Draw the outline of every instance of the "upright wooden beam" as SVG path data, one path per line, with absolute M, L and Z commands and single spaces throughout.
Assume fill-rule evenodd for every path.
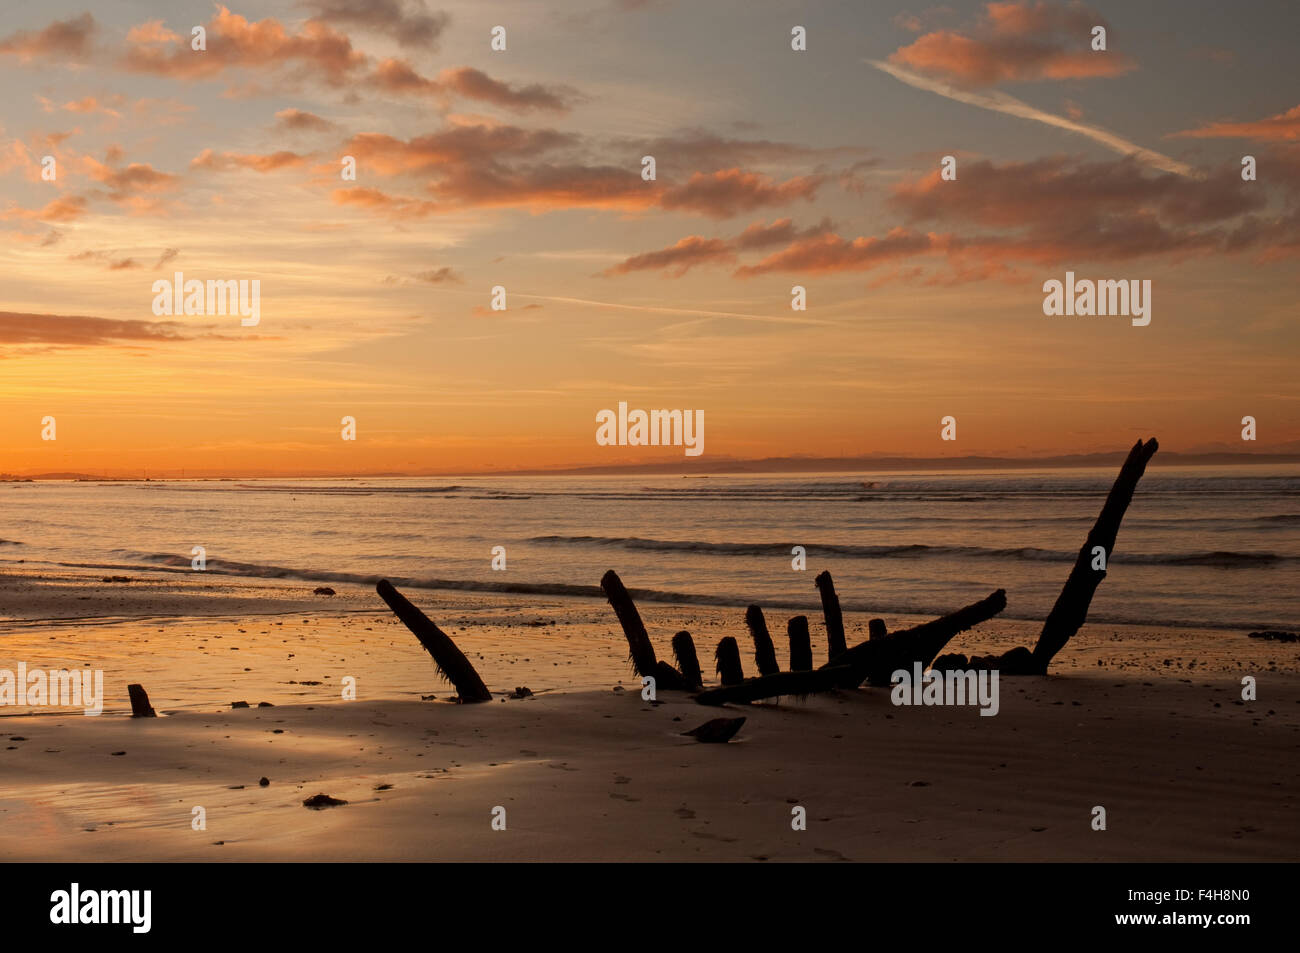
M 692 637 L 688 631 L 683 630 L 673 635 L 672 646 L 677 666 L 683 679 L 690 687 L 698 689 L 702 686 L 702 672 Z
M 755 652 L 755 659 L 760 675 L 774 674 L 780 671 L 776 658 L 774 646 L 761 609 L 758 605 L 750 605 L 746 612 L 746 623 L 754 644 Z
M 146 692 L 142 685 L 133 683 L 127 686 L 132 709 L 132 717 L 156 717 L 156 713 L 150 703 Z
M 1131 449 L 1110 491 L 1099 515 L 1078 553 L 1076 561 L 1052 610 L 1046 619 L 1033 653 L 1034 664 L 1044 673 L 1052 659 L 1084 623 L 1091 600 L 1107 571 L 1092 568 L 1095 548 L 1100 547 L 1104 551 L 1105 559 L 1110 560 L 1122 519 L 1148 463 L 1158 448 L 1158 442 L 1153 438 L 1143 443 L 1140 439 Z
M 629 658 L 637 675 L 656 675 L 657 660 L 655 652 L 643 622 L 633 600 L 616 572 L 611 569 L 603 575 L 600 584 L 616 614 L 629 645 Z
M 734 637 L 728 636 L 720 640 L 715 651 L 716 671 L 721 681 L 724 686 L 739 684 L 744 678 L 738 645 Z
M 814 579 L 821 598 L 828 640 L 828 661 L 835 658 L 846 650 L 845 631 L 840 603 L 829 571 L 823 571 Z
M 432 657 L 439 672 L 455 689 L 462 702 L 491 702 L 491 695 L 473 666 L 450 638 L 420 610 L 409 601 L 386 580 L 380 580 L 376 587 L 378 593 L 402 622 L 409 628 Z
M 800 615 L 789 619 L 787 623 L 787 631 L 789 642 L 789 654 L 790 660 L 789 667 L 791 671 L 808 671 L 813 669 L 813 660 L 809 627 L 807 617 Z

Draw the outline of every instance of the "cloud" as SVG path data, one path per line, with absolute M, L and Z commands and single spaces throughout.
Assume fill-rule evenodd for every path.
M 1118 76 L 1133 69 L 1136 64 L 1126 54 L 1091 50 L 1091 30 L 1095 26 L 1110 28 L 1106 21 L 1081 3 L 1059 4 L 1042 0 L 1035 2 L 989 2 L 976 26 L 966 33 L 946 29 L 927 33 L 891 54 L 888 60 L 895 65 L 940 77 L 969 88 L 991 86 L 1002 82 Z
M 179 176 L 158 170 L 148 163 L 131 163 L 123 168 L 115 168 L 87 156 L 81 160 L 85 170 L 90 177 L 108 187 L 108 198 L 120 204 L 131 204 L 131 199 L 172 190 L 180 180 Z
M 1035 228 L 1051 233 L 1079 230 L 1095 222 L 1145 215 L 1178 225 L 1218 222 L 1261 209 L 1266 202 L 1259 190 L 1241 181 L 1238 168 L 1227 165 L 1200 179 L 1190 179 L 1170 172 L 1152 174 L 1133 158 L 1088 163 L 1074 157 L 1054 156 L 1027 161 L 996 164 L 987 160 L 965 160 L 959 167 L 960 188 L 942 180 L 937 169 L 917 179 L 896 184 L 887 200 L 889 207 L 903 214 L 909 223 L 939 221 L 972 224 L 986 227 Z
M 284 130 L 305 131 L 327 131 L 336 128 L 336 124 L 312 113 L 294 108 L 287 108 L 276 113 L 276 127 Z
M 705 263 L 725 262 L 734 260 L 734 255 L 725 239 L 708 239 L 693 235 L 682 239 L 667 248 L 634 256 L 621 263 L 606 270 L 603 274 L 607 276 L 622 275 L 637 271 L 662 270 L 679 278 L 692 268 Z
M 674 170 L 712 172 L 733 167 L 766 163 L 785 163 L 805 165 L 809 160 L 863 152 L 861 146 L 813 147 L 798 143 L 761 139 L 748 140 L 723 137 L 704 129 L 687 129 L 672 135 L 649 138 L 625 138 L 613 140 L 611 149 L 623 153 L 634 153 L 638 158 L 643 155 L 654 155 L 660 172 Z
M 690 236 L 669 247 L 631 257 L 603 273 L 608 276 L 656 270 L 678 277 L 697 266 L 727 264 L 746 253 L 777 248 L 755 262 L 740 265 L 732 274 L 739 279 L 775 273 L 810 274 L 881 272 L 872 287 L 892 281 L 945 285 L 993 278 L 1024 280 L 1024 269 L 1156 258 L 1176 261 L 1190 256 L 1254 252 L 1265 261 L 1300 255 L 1300 149 L 1267 157 L 1274 181 L 1293 199 L 1285 213 L 1268 215 L 1269 197 L 1254 185 L 1241 182 L 1238 168 L 1229 162 L 1199 179 L 1151 171 L 1131 157 L 1093 163 L 1062 156 L 999 164 L 984 160 L 967 160 L 960 168 L 960 185 L 942 180 L 938 170 L 894 186 L 885 203 L 906 222 L 880 236 L 841 236 L 829 220 L 801 230 L 788 218 L 750 225 L 732 239 Z
M 200 54 L 190 50 L 190 36 L 180 37 L 154 20 L 129 32 L 121 66 L 130 71 L 169 76 L 181 80 L 216 76 L 231 66 L 278 71 L 291 67 L 307 70 L 333 87 L 347 84 L 367 62 L 367 56 L 353 49 L 349 38 L 319 21 L 307 21 L 299 32 L 289 30 L 273 17 L 253 22 L 220 5 L 215 15 L 205 26 L 207 49 Z
M 109 345 L 127 342 L 170 342 L 188 339 L 177 322 L 157 322 L 118 320 L 84 316 L 68 316 L 0 311 L 0 345 L 25 345 L 38 344 L 58 346 L 86 346 Z
M 92 41 L 97 29 L 97 23 L 91 13 L 84 13 L 79 16 L 55 22 L 39 31 L 18 31 L 0 40 L 0 54 L 16 55 L 25 62 L 37 57 L 57 57 L 67 62 L 83 63 L 88 61 L 92 47 Z
M 461 283 L 462 279 L 452 268 L 445 266 L 418 273 L 414 276 L 419 280 L 430 284 L 453 283 Z
M 175 248 L 167 248 L 162 251 L 159 258 L 152 268 L 157 270 L 174 259 L 179 255 L 179 249 Z
M 548 129 L 531 130 L 503 124 L 453 125 L 438 132 L 403 140 L 385 134 L 365 133 L 352 137 L 344 147 L 347 154 L 355 155 L 358 161 L 384 175 L 435 171 L 449 164 L 477 164 L 498 162 L 507 158 L 525 156 L 538 157 L 543 153 L 577 145 L 577 136 Z
M 105 264 L 109 271 L 126 270 L 142 267 L 133 257 L 115 257 L 117 253 L 111 250 L 87 250 L 82 252 L 67 256 L 69 261 L 87 261 Z
M 1248 139 L 1261 142 L 1291 142 L 1300 140 L 1300 104 L 1284 112 L 1261 119 L 1242 122 L 1214 122 L 1200 128 L 1172 133 L 1166 138 L 1227 138 Z
M 316 12 L 316 19 L 358 27 L 386 34 L 397 40 L 401 46 L 417 46 L 435 53 L 438 49 L 438 42 L 450 21 L 449 15 L 443 12 L 430 13 L 423 0 L 317 0 L 309 0 L 303 5 Z
M 791 271 L 809 273 L 868 270 L 884 262 L 942 250 L 943 239 L 937 236 L 895 227 L 883 237 L 858 237 L 848 241 L 835 233 L 798 239 L 787 247 L 766 257 L 756 264 L 739 268 L 735 273 L 737 277 L 751 277 L 776 272 Z
M 11 206 L 1 217 L 8 219 L 25 219 L 43 222 L 71 222 L 87 214 L 87 201 L 85 197 L 74 195 L 64 195 L 51 201 L 38 210 L 29 210 Z
M 718 238 L 707 239 L 700 236 L 689 236 L 666 248 L 633 256 L 603 272 L 603 276 L 617 276 L 639 271 L 662 271 L 674 277 L 680 277 L 692 268 L 707 264 L 724 264 L 734 262 L 738 252 L 755 250 L 776 245 L 787 244 L 825 234 L 833 229 L 832 223 L 826 218 L 818 225 L 808 229 L 798 229 L 788 217 L 768 224 L 755 223 L 730 240 Z
M 887 62 L 867 60 L 870 65 L 913 87 L 935 93 L 950 99 L 985 109 L 1039 122 L 1082 135 L 1116 152 L 1134 157 L 1152 167 L 1194 178 L 1198 173 L 1191 167 L 1170 157 L 1138 145 L 1100 127 L 1044 111 L 1000 91 L 979 93 L 957 88 L 945 82 L 921 76 Z
M 496 80 L 479 70 L 467 66 L 442 70 L 437 81 L 445 88 L 467 98 L 486 102 L 506 108 L 520 111 L 539 110 L 561 112 L 567 111 L 576 97 L 574 92 L 565 88 L 550 87 L 535 83 L 524 86 L 512 86 Z
M 766 206 L 787 204 L 797 199 L 812 200 L 825 179 L 819 175 L 801 176 L 779 183 L 765 175 L 734 168 L 707 174 L 697 172 L 683 185 L 667 189 L 661 200 L 662 207 L 669 210 L 683 209 L 698 212 L 711 217 L 724 218 Z
M 342 153 L 356 156 L 359 167 L 378 175 L 419 179 L 418 186 L 430 204 L 417 204 L 409 200 L 389 201 L 374 192 L 351 197 L 336 192 L 336 200 L 382 212 L 397 210 L 402 217 L 473 207 L 525 209 L 536 212 L 570 208 L 590 208 L 634 212 L 655 208 L 725 218 L 762 208 L 813 200 L 823 184 L 837 180 L 831 173 L 815 173 L 782 180 L 740 167 L 694 173 L 681 182 L 662 177 L 655 181 L 642 181 L 636 150 L 628 152 L 625 140 L 594 145 L 574 134 L 547 128 L 525 128 L 505 123 L 459 119 L 432 133 L 403 140 L 381 132 L 355 135 L 341 147 Z M 616 153 L 624 164 L 612 164 L 598 158 Z
M 214 171 L 221 171 L 242 168 L 264 173 L 276 171 L 286 168 L 297 168 L 306 164 L 308 157 L 291 151 L 284 150 L 269 154 L 243 154 L 231 152 L 216 153 L 211 149 L 205 149 L 190 162 L 190 168 Z

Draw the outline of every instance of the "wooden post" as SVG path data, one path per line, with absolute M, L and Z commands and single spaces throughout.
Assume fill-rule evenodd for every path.
M 156 713 L 150 703 L 146 692 L 141 684 L 129 684 L 127 687 L 132 709 L 132 717 L 156 717 Z
M 686 683 L 693 688 L 697 689 L 702 687 L 702 673 L 693 640 L 689 632 L 684 630 L 673 635 L 672 646 L 678 670 Z
M 788 619 L 787 628 L 789 643 L 789 667 L 791 671 L 808 671 L 813 669 L 813 661 L 809 627 L 807 617 L 801 615 Z
M 604 574 L 600 584 L 616 614 L 629 645 L 629 657 L 635 673 L 642 676 L 656 675 L 657 662 L 656 655 L 636 606 L 616 572 L 611 569 Z
M 746 612 L 746 623 L 754 643 L 755 651 L 755 659 L 760 675 L 774 674 L 780 671 L 771 637 L 768 630 L 762 610 L 758 605 L 750 605 Z
M 376 587 L 378 593 L 402 622 L 409 628 L 433 658 L 437 669 L 444 679 L 452 684 L 462 702 L 491 702 L 491 694 L 472 665 L 451 639 L 420 610 L 411 603 L 386 580 L 381 580 Z
M 800 697 L 837 688 L 843 684 L 848 670 L 844 667 L 834 666 L 810 671 L 787 672 L 747 679 L 721 687 L 707 690 L 696 695 L 695 699 L 699 704 L 716 705 L 731 703 L 746 703 L 776 696 L 795 696 Z
M 868 624 L 869 628 L 869 639 L 879 639 L 884 638 L 887 634 L 887 629 L 883 619 L 876 619 L 871 619 Z
M 864 679 L 872 685 L 889 685 L 892 672 L 898 669 L 910 670 L 917 660 L 927 667 L 951 639 L 961 632 L 989 619 L 1006 607 L 1005 591 L 999 589 L 986 598 L 940 618 L 905 630 L 897 631 L 882 638 L 861 642 L 820 668 L 847 667 L 850 680 L 844 684 L 860 685 Z
M 724 686 L 736 685 L 744 680 L 738 645 L 734 637 L 727 636 L 720 640 L 715 651 L 716 671 Z
M 820 594 L 828 640 L 828 660 L 833 660 L 846 650 L 845 632 L 841 608 L 830 573 L 824 570 L 814 579 Z
M 1109 493 L 1102 509 L 1078 554 L 1076 561 L 1052 610 L 1045 622 L 1033 652 L 1034 662 L 1041 674 L 1045 674 L 1050 661 L 1085 622 L 1091 599 L 1106 573 L 1092 568 L 1095 547 L 1101 548 L 1108 563 L 1111 557 L 1121 522 L 1147 464 L 1158 448 L 1157 441 L 1153 438 L 1144 444 L 1140 439 L 1130 451 Z

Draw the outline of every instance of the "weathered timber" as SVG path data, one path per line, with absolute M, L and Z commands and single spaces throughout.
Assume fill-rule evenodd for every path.
M 432 657 L 441 676 L 453 686 L 462 702 L 491 702 L 491 694 L 470 662 L 450 638 L 420 610 L 409 601 L 386 580 L 377 582 L 376 590 L 397 616 L 413 633 Z
M 984 599 L 966 606 L 950 614 L 923 624 L 860 643 L 842 653 L 819 670 L 825 670 L 832 666 L 848 668 L 845 684 L 860 685 L 864 680 L 874 686 L 889 686 L 892 672 L 899 669 L 911 670 L 915 661 L 927 666 L 957 634 L 991 618 L 1006 607 L 1005 591 L 1000 589 Z
M 767 698 L 781 696 L 794 696 L 801 697 L 843 686 L 847 675 L 851 670 L 846 667 L 835 666 L 809 671 L 787 672 L 747 679 L 698 693 L 694 698 L 698 703 L 708 705 L 720 705 L 729 703 L 744 704 Z
M 642 676 L 654 675 L 657 663 L 656 655 L 643 622 L 633 600 L 616 572 L 611 569 L 602 576 L 600 584 L 616 614 L 629 645 L 629 657 L 635 673 Z
M 156 717 L 156 713 L 150 703 L 146 692 L 142 685 L 134 683 L 127 686 L 132 709 L 132 717 Z
M 790 660 L 789 667 L 791 671 L 809 671 L 813 669 L 813 662 L 809 627 L 807 617 L 801 615 L 789 619 L 787 623 L 787 631 L 789 642 L 789 654 Z
M 829 571 L 823 571 L 814 579 L 821 598 L 829 646 L 827 659 L 831 661 L 846 650 L 845 633 L 841 608 Z
M 734 637 L 728 636 L 720 640 L 715 651 L 716 671 L 723 685 L 733 685 L 738 684 L 744 680 L 738 645 Z
M 683 630 L 673 635 L 672 646 L 678 669 L 685 682 L 695 689 L 702 687 L 702 672 L 692 637 L 688 631 Z
M 745 716 L 732 719 L 720 718 L 710 720 L 694 729 L 681 733 L 685 736 L 692 736 L 698 741 L 704 743 L 727 743 L 739 730 L 746 720 Z
M 869 639 L 875 640 L 884 638 L 887 634 L 886 623 L 881 619 L 877 618 L 869 620 L 868 626 L 869 630 Z
M 754 643 L 756 664 L 761 675 L 775 674 L 780 671 L 776 658 L 774 646 L 761 608 L 756 605 L 750 605 L 746 612 L 746 624 Z
M 1136 442 L 1122 466 L 1097 519 L 1079 551 L 1076 561 L 1052 610 L 1046 619 L 1033 653 L 1034 661 L 1044 675 L 1052 659 L 1085 622 L 1090 602 L 1107 571 L 1092 569 L 1095 547 L 1102 547 L 1108 563 L 1111 557 L 1121 522 L 1147 464 L 1158 448 L 1158 442 L 1153 438 L 1144 443 L 1140 440 Z

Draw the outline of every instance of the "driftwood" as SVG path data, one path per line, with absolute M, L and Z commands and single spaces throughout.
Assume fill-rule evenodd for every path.
M 1006 675 L 1045 675 L 1052 659 L 1085 622 L 1090 602 L 1107 571 L 1093 568 L 1094 547 L 1101 547 L 1109 563 L 1121 522 L 1147 464 L 1158 448 L 1158 442 L 1153 438 L 1144 443 L 1139 440 L 1130 451 L 1115 480 L 1099 515 L 1083 544 L 1061 592 L 1041 631 L 1038 641 L 1032 652 L 1024 647 L 1018 647 L 998 656 L 980 656 L 948 655 L 935 660 L 934 667 L 940 669 L 995 668 Z
M 420 610 L 402 595 L 386 580 L 380 580 L 376 587 L 378 593 L 402 622 L 409 628 L 432 657 L 441 676 L 452 684 L 462 702 L 485 702 L 491 700 L 491 695 L 473 666 L 450 638 Z
M 869 639 L 874 640 L 884 638 L 887 634 L 886 625 L 882 619 L 870 619 L 868 624 L 869 634 Z
M 723 685 L 735 685 L 744 681 L 738 645 L 734 637 L 727 636 L 720 640 L 715 651 L 716 671 Z
M 702 691 L 694 697 L 698 703 L 708 705 L 720 705 L 730 703 L 742 704 L 778 696 L 796 696 L 800 697 L 841 687 L 849 669 L 837 666 L 808 671 L 797 671 L 780 673 L 728 683 L 725 679 L 723 687 Z
M 654 676 L 657 688 L 676 690 L 691 690 L 694 686 L 669 663 L 658 660 L 642 620 L 633 600 L 618 576 L 613 570 L 608 570 L 601 579 L 601 586 L 616 614 L 629 644 L 629 657 L 635 673 L 643 677 Z
M 150 703 L 146 692 L 142 685 L 133 683 L 127 686 L 132 709 L 132 717 L 156 717 L 156 713 Z
M 616 614 L 629 645 L 629 657 L 635 673 L 642 676 L 653 675 L 657 664 L 655 652 L 635 604 L 617 574 L 612 569 L 603 574 L 600 584 Z
M 774 646 L 761 609 L 758 605 L 751 605 L 746 612 L 746 624 L 754 643 L 756 664 L 761 675 L 775 674 L 780 671 L 776 658 Z
M 1033 652 L 1034 660 L 1044 675 L 1051 660 L 1084 623 L 1091 600 L 1106 571 L 1091 569 L 1094 547 L 1102 547 L 1108 562 L 1112 554 L 1121 522 L 1147 464 L 1158 448 L 1157 441 L 1153 438 L 1144 444 L 1140 439 L 1132 448 L 1111 489 L 1100 514 L 1081 548 L 1063 589 L 1045 623 Z
M 919 661 L 926 668 L 953 637 L 961 632 L 989 619 L 1004 609 L 1006 604 L 1005 590 L 999 589 L 986 598 L 933 621 L 860 643 L 837 656 L 832 662 L 822 666 L 822 671 L 834 666 L 848 668 L 846 685 L 860 685 L 864 680 L 874 686 L 888 686 L 893 672 L 899 669 L 911 670 L 914 663 Z
M 791 671 L 809 671 L 813 669 L 813 663 L 809 627 L 807 617 L 802 615 L 790 618 L 787 623 L 790 662 L 789 667 Z
M 842 612 L 830 573 L 824 570 L 814 579 L 821 598 L 829 645 L 828 662 L 846 650 L 846 643 Z
M 673 635 L 672 646 L 678 670 L 685 681 L 693 688 L 697 689 L 702 687 L 702 672 L 693 641 L 688 631 L 683 630 Z

